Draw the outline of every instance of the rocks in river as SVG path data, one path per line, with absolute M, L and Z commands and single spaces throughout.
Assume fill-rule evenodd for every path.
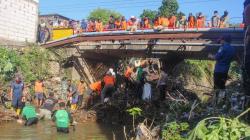
M 16 115 L 14 111 L 9 109 L 5 109 L 2 105 L 0 108 L 0 122 L 5 121 L 11 121 L 15 120 Z

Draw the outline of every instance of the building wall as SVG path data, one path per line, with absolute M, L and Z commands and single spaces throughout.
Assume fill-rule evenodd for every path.
M 38 4 L 38 0 L 0 0 L 0 38 L 12 41 L 23 42 L 23 41 L 34 42 L 36 41 L 37 34 L 38 16 L 38 9 L 39 5 Z

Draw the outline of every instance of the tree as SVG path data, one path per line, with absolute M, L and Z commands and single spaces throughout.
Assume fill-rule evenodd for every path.
M 150 19 L 154 19 L 157 15 L 158 12 L 156 10 L 144 9 L 142 14 L 140 16 L 141 18 L 148 17 Z
M 162 4 L 159 9 L 159 14 L 162 16 L 164 16 L 168 17 L 172 15 L 176 15 L 179 8 L 179 6 L 177 0 L 163 0 L 162 3 Z
M 102 8 L 98 8 L 94 10 L 89 14 L 88 19 L 90 20 L 95 19 L 93 20 L 101 19 L 104 24 L 107 24 L 110 16 L 112 15 L 116 18 L 123 16 L 118 12 L 107 9 Z

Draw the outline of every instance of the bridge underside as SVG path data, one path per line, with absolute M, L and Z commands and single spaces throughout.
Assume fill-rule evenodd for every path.
M 67 38 L 47 43 L 41 46 L 51 49 L 76 48 L 78 53 L 82 56 L 86 58 L 98 60 L 110 59 L 111 60 L 124 58 L 129 57 L 152 57 L 163 58 L 170 54 L 174 54 L 181 57 L 185 58 L 200 59 L 208 59 L 207 54 L 211 53 L 215 53 L 219 47 L 218 40 L 221 36 L 226 35 L 231 35 L 233 40 L 232 45 L 236 47 L 239 53 L 243 50 L 243 29 L 206 29 L 196 30 L 192 29 L 186 30 L 172 30 L 168 29 L 161 32 L 154 32 L 150 31 L 146 32 L 145 31 L 132 33 L 126 32 L 114 32 L 92 33 L 85 33 Z

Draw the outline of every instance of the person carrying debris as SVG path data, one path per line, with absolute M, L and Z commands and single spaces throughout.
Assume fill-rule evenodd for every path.
M 23 109 L 22 113 L 21 117 L 22 115 L 23 120 L 25 120 L 25 126 L 30 126 L 34 124 L 37 124 L 38 123 L 38 119 L 36 115 L 36 111 L 34 106 L 32 106 L 30 101 L 26 101 L 25 106 Z
M 95 95 L 101 95 L 102 86 L 102 82 L 100 81 L 96 81 L 98 82 L 91 83 L 87 89 L 85 94 L 86 96 L 85 98 L 84 96 L 85 108 L 87 108 L 91 105 L 93 104 L 93 99 Z
M 104 77 L 103 79 L 104 85 L 104 87 L 101 92 L 101 99 L 102 103 L 104 103 L 104 99 L 107 97 L 111 97 L 115 89 L 115 78 L 109 70 Z
M 163 68 L 161 68 L 161 71 L 159 79 L 157 83 L 157 88 L 159 89 L 160 93 L 160 100 L 163 101 L 165 100 L 165 96 L 167 81 L 167 75 Z
M 230 45 L 231 41 L 232 40 L 230 35 L 226 35 L 222 37 L 220 41 L 222 45 L 218 51 L 215 56 L 211 55 L 208 56 L 216 60 L 216 63 L 214 71 L 214 89 L 217 90 L 222 90 L 218 95 L 217 91 L 214 97 L 214 106 L 216 103 L 217 97 L 219 94 L 219 101 L 220 99 L 220 98 L 224 98 L 225 94 L 225 91 L 222 91 L 225 89 L 225 85 L 228 77 L 228 72 L 232 61 L 235 56 L 236 52 L 236 49 L 232 46 Z
M 68 93 L 67 98 L 68 104 L 69 104 L 72 111 L 75 111 L 77 109 L 78 95 L 76 86 L 73 84 L 71 80 L 68 80 L 67 85 L 68 83 Z
M 68 133 L 69 133 L 69 128 L 70 124 L 74 123 L 73 122 L 73 119 L 70 113 L 66 110 L 66 106 L 64 102 L 60 102 L 59 105 L 59 110 L 57 110 L 53 116 L 52 120 L 55 122 L 57 128 L 57 132 Z
M 144 81 L 144 77 L 145 79 L 144 75 L 143 66 L 142 64 L 137 68 L 136 75 L 136 81 L 137 85 L 136 92 L 137 95 L 136 95 L 138 99 L 141 99 L 143 92 L 143 86 L 145 82 Z
M 10 95 L 12 102 L 12 106 L 13 108 L 16 112 L 17 116 L 19 116 L 21 112 L 22 104 L 22 98 L 24 86 L 24 84 L 19 76 L 16 77 L 14 82 L 12 82 L 11 87 Z
M 131 77 L 133 73 L 134 69 L 133 65 L 131 64 L 130 63 L 127 67 L 127 68 L 124 74 L 125 80 L 125 93 L 127 93 L 128 88 L 130 88 L 133 82 L 132 77 Z
M 55 105 L 58 101 L 54 98 L 54 93 L 49 93 L 49 97 L 45 100 L 43 105 L 40 110 L 39 115 L 40 113 L 41 118 L 44 118 L 50 120 L 52 115 L 52 111 L 54 110 Z
M 37 107 L 41 107 L 44 99 L 44 84 L 42 79 L 40 79 L 36 81 L 35 84 L 35 88 L 34 86 L 35 90 L 35 95 L 36 103 Z

